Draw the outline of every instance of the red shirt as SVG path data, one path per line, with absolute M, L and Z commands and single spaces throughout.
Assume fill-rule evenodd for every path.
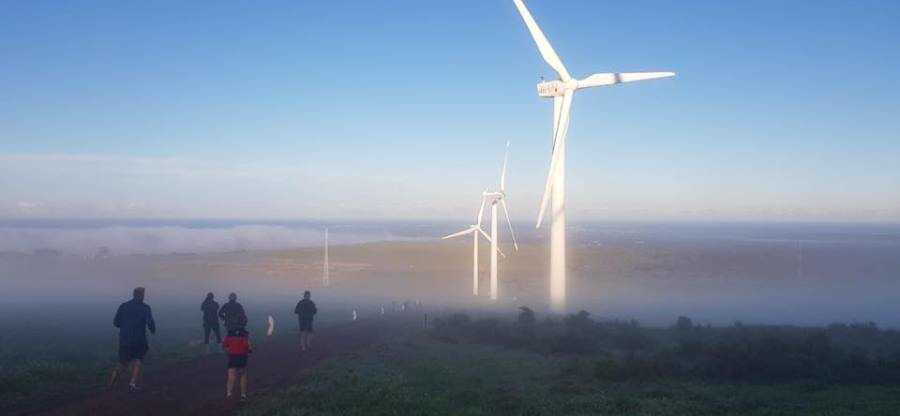
M 233 355 L 245 355 L 249 353 L 250 347 L 249 338 L 245 336 L 227 336 L 223 342 L 223 347 L 228 354 Z

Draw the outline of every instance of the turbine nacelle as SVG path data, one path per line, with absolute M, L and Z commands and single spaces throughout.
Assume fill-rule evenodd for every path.
M 492 205 L 496 204 L 505 199 L 505 192 L 500 191 L 492 192 L 485 191 L 482 195 L 483 199 L 486 204 Z
M 548 98 L 555 97 L 562 97 L 567 90 L 567 83 L 560 80 L 556 80 L 552 81 L 545 81 L 538 84 L 537 85 L 538 96 Z
M 595 87 L 610 86 L 623 83 L 664 78 L 676 76 L 674 72 L 632 72 L 630 73 L 603 73 L 595 74 L 581 80 L 570 79 L 566 81 L 561 80 L 547 81 L 542 82 L 537 85 L 538 95 L 547 98 L 563 97 L 567 92 L 587 88 Z

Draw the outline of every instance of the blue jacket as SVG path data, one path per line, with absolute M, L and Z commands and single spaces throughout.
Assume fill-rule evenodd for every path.
M 145 347 L 148 345 L 146 335 L 146 329 L 155 334 L 156 328 L 152 315 L 151 308 L 146 304 L 141 301 L 133 299 L 120 305 L 116 313 L 113 323 L 115 327 L 119 328 L 119 345 L 131 347 Z

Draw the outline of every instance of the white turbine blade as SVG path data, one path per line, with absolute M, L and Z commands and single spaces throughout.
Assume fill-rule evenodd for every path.
M 505 191 L 505 187 L 507 167 L 510 143 L 511 142 L 507 141 L 506 146 L 506 150 L 503 164 L 501 172 L 500 189 L 501 192 Z
M 482 197 L 481 206 L 478 212 L 478 216 L 476 222 L 477 227 L 480 229 L 482 222 L 485 205 L 485 201 L 484 197 Z
M 538 48 L 543 58 L 559 75 L 562 81 L 570 81 L 572 78 L 555 51 L 527 8 L 521 0 L 514 0 L 515 5 L 520 13 Z
M 578 81 L 578 88 L 583 88 L 603 86 L 613 85 L 623 83 L 664 78 L 676 76 L 674 72 L 636 72 L 632 73 L 607 73 L 595 74 Z
M 551 160 L 550 169 L 545 186 L 545 190 L 542 198 L 539 215 L 536 228 L 540 228 L 546 208 L 550 198 L 555 171 L 559 156 L 558 150 L 564 142 L 566 138 L 574 92 L 572 91 L 567 91 L 564 97 L 559 116 L 559 122 L 554 133 L 554 145 Z
M 505 198 L 502 198 L 501 202 L 508 225 L 514 245 L 516 251 L 518 251 L 518 247 L 516 238 L 514 230 L 512 226 Z
M 467 229 L 453 234 L 452 234 L 442 237 L 442 239 L 448 239 L 457 237 L 469 234 L 475 231 L 475 227 L 471 227 Z
M 475 229 L 489 242 L 493 241 L 492 240 L 489 235 L 485 232 L 479 227 Z

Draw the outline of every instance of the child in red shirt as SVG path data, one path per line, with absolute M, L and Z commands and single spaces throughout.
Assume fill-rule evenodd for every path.
M 223 342 L 223 347 L 228 355 L 228 364 L 226 390 L 226 399 L 231 399 L 234 386 L 237 376 L 240 376 L 241 401 L 247 401 L 247 388 L 248 380 L 246 368 L 248 357 L 252 350 L 249 338 L 249 334 L 245 328 L 238 328 L 227 331 L 229 332 Z

